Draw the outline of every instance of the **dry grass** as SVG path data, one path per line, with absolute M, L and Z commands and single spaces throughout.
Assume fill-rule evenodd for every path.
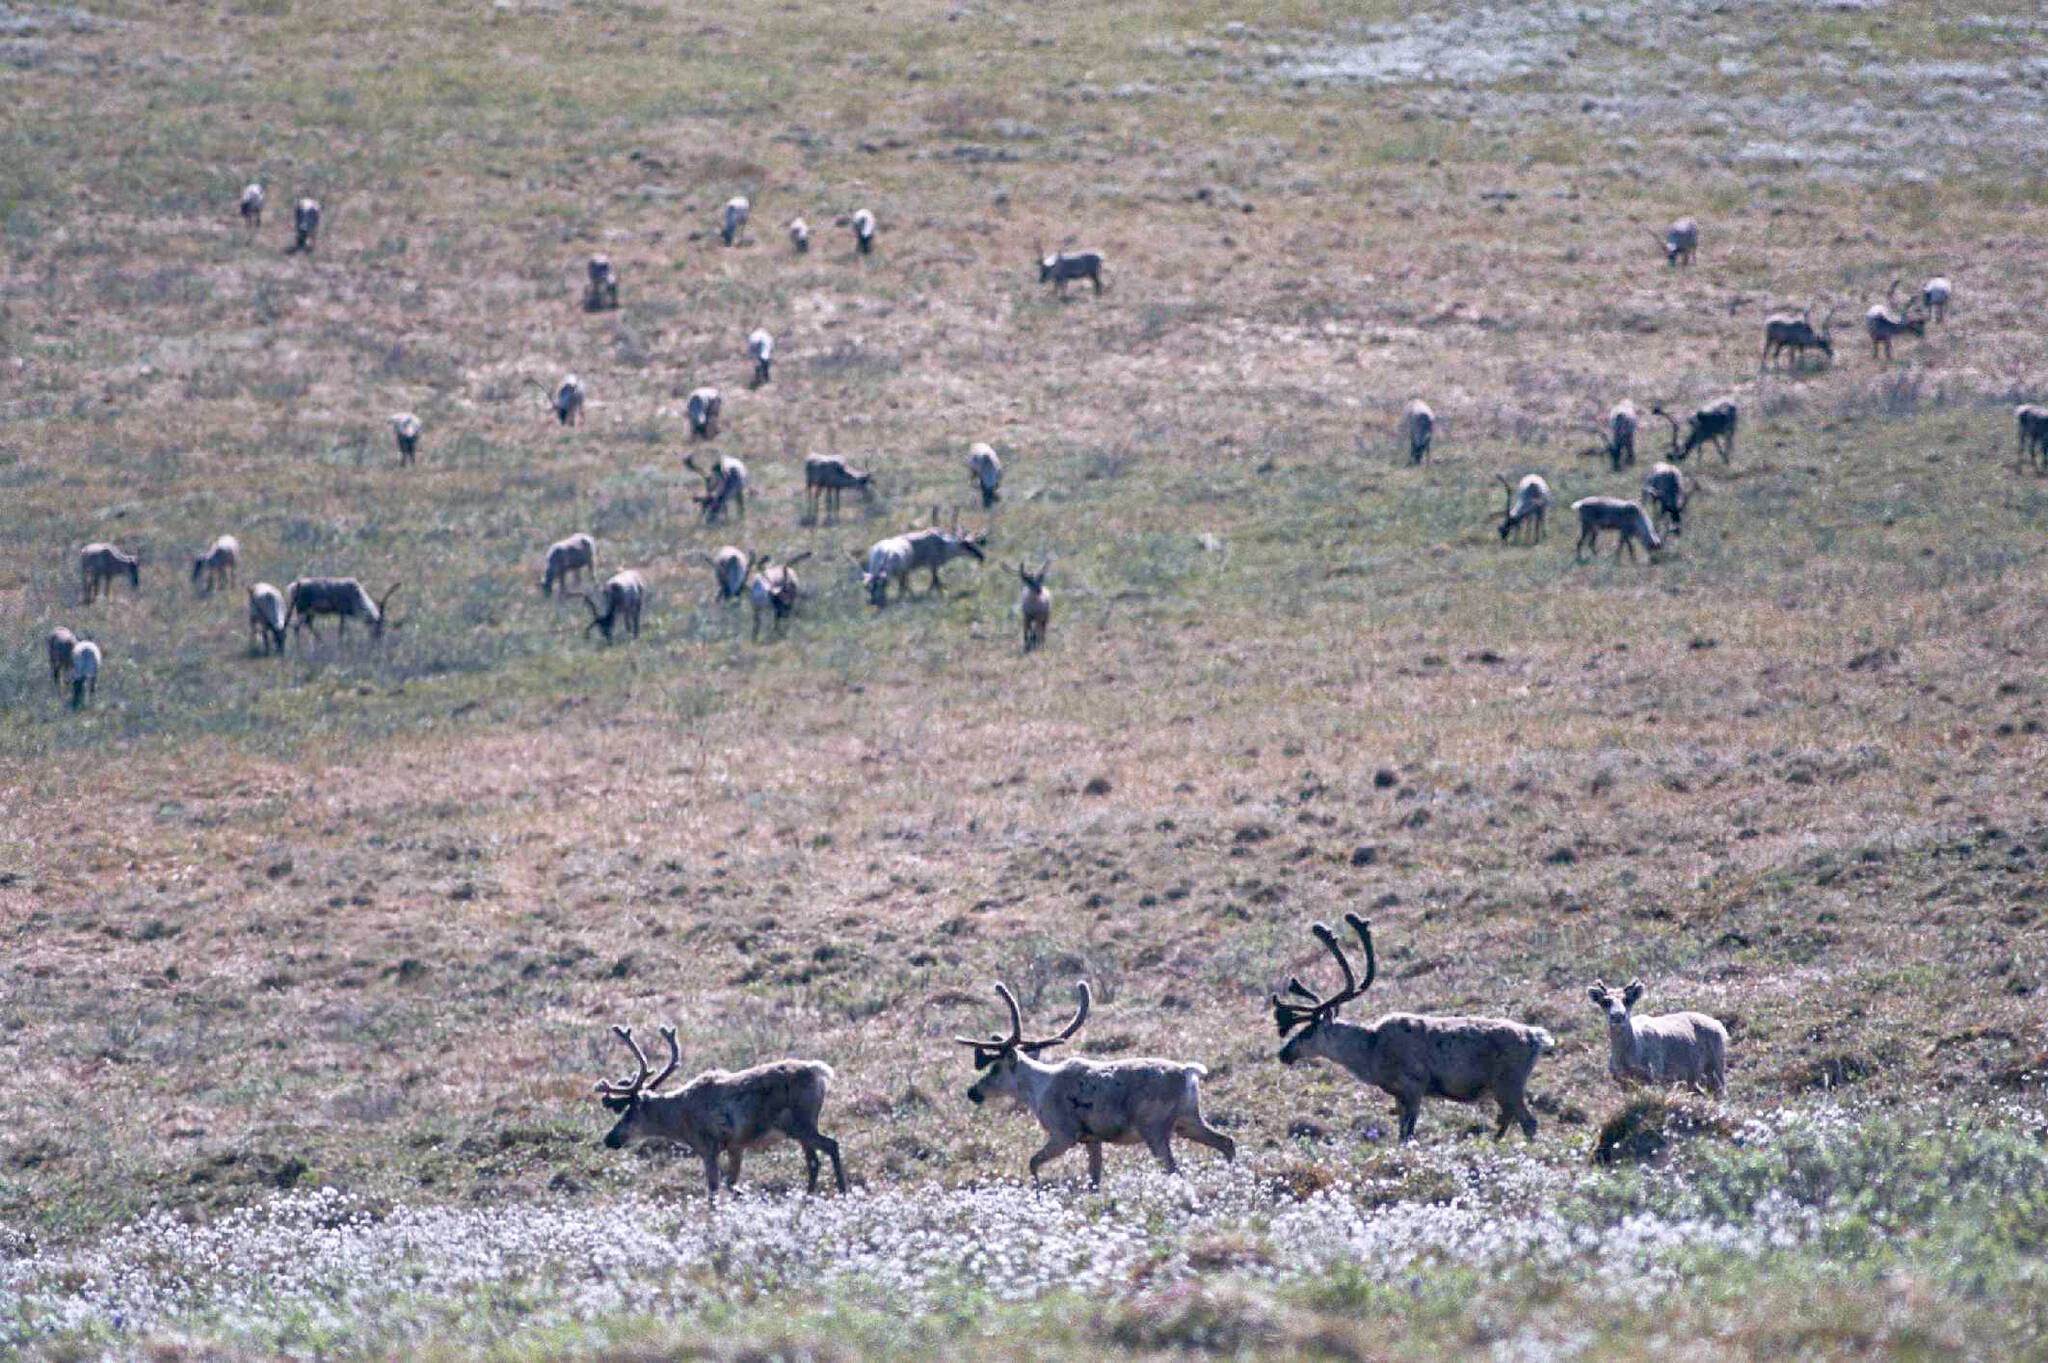
M 2010 402 L 2042 395 L 2040 199 L 1985 151 L 1917 180 L 1975 75 L 1933 83 L 1875 165 L 1763 155 L 1770 109 L 1857 98 L 1855 78 L 1814 55 L 2011 64 L 2010 25 L 1950 26 L 1927 4 L 1864 13 L 1750 8 L 1725 21 L 1735 53 L 1807 52 L 1782 86 L 1771 63 L 1702 78 L 1650 123 L 1581 102 L 1578 64 L 1474 86 L 1299 80 L 1260 54 L 1354 42 L 1316 6 L 1282 5 L 1245 35 L 1218 6 L 788 7 L 299 5 L 285 0 L 174 18 L 152 5 L 30 10 L 0 78 L 0 525 L 0 915 L 10 946 L 0 973 L 0 1216 L 49 1243 L 87 1239 L 147 1206 L 207 1211 L 315 1182 L 390 1201 L 604 1200 L 626 1185 L 691 1175 L 603 1153 L 589 1080 L 617 1062 L 605 1024 L 676 1022 L 690 1067 L 815 1054 L 842 1076 L 826 1114 L 858 1183 L 966 1183 L 1020 1170 L 1034 1135 L 958 1101 L 969 1074 L 944 1037 L 989 1022 L 997 975 L 1051 1010 L 1083 972 L 1099 990 L 1093 1049 L 1202 1059 L 1211 1117 L 1281 1178 L 1308 1127 L 1352 1161 L 1386 1109 L 1336 1073 L 1281 1073 L 1262 1000 L 1291 971 L 1323 967 L 1305 924 L 1353 907 L 1376 920 L 1385 1007 L 1508 1013 L 1560 1036 L 1537 1075 L 1542 1157 L 1583 1161 L 1614 1096 L 1587 980 L 1642 975 L 1657 1005 L 1727 1020 L 1736 1109 L 1821 1092 L 1997 1094 L 2041 1052 L 2046 484 L 2012 472 Z M 1565 506 L 1537 550 L 1498 545 L 1496 472 L 1544 471 L 1564 502 L 1636 483 L 1572 452 L 1615 399 L 1694 405 L 1730 392 L 1744 405 L 1736 462 L 1701 465 L 1686 537 L 1656 566 L 1574 562 Z M 406 583 L 392 640 L 251 657 L 240 595 L 194 598 L 186 560 L 223 530 L 242 539 L 246 581 L 331 572 Z M 844 575 L 845 553 L 970 494 L 961 458 L 984 438 L 1010 467 L 987 564 L 875 617 Z M 1895 276 L 1957 279 L 1951 322 L 1883 368 L 1848 334 L 1832 369 L 1756 376 L 1761 315 L 1822 296 L 1849 326 Z M 646 635 L 607 650 L 535 590 L 545 544 L 579 528 L 654 584 Z M 817 555 L 786 640 L 755 649 L 690 554 L 725 543 Z M 707 381 L 728 392 L 723 449 L 755 471 L 745 524 L 707 531 L 692 520 L 681 397 Z M 881 495 L 829 525 L 799 526 L 801 455 L 815 450 L 878 466 Z M 73 714 L 47 686 L 40 639 L 61 622 L 108 651 L 97 706 Z M 1110 292 L 1057 303 L 1030 282 L 1033 252 L 1067 240 L 1108 253 Z M 79 606 L 73 552 L 102 537 L 144 554 L 142 594 Z M 1051 647 L 1021 659 L 1009 562 L 1052 555 Z M 591 390 L 588 425 L 562 432 L 524 384 L 575 370 Z M 1246 1350 L 1347 1352 L 1307 1318 L 1231 1336 Z M 1443 421 L 1432 464 L 1405 468 L 1397 413 L 1420 393 Z M 1699 266 L 1671 272 L 1647 234 L 1684 211 L 1704 224 Z M 621 271 L 621 312 L 579 310 L 581 259 L 602 248 Z M 281 255 L 291 197 L 328 206 L 316 255 Z M 246 179 L 268 183 L 275 222 L 251 245 L 230 220 Z M 778 335 L 776 382 L 747 393 L 743 337 L 761 323 Z M 881 216 L 878 255 L 861 262 L 831 218 L 865 202 Z M 1129 1349 L 1167 1348 L 1150 1306 L 1102 1325 Z M 751 245 L 718 246 L 715 206 L 752 195 Z M 398 469 L 385 414 L 425 419 L 420 466 Z M 1423 1139 L 1456 1141 L 1480 1116 L 1434 1106 Z M 780 225 L 801 212 L 819 234 L 808 257 L 787 252 Z M 1227 1293 L 1171 1312 L 1257 1314 Z M 749 1165 L 774 1185 L 795 1180 L 794 1154 Z

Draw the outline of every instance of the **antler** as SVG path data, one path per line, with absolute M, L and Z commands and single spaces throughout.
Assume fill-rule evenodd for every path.
M 992 1032 L 987 1040 L 955 1036 L 956 1043 L 984 1050 L 999 1049 L 1018 1045 L 1021 1040 L 1021 1012 L 1014 996 L 1005 982 L 997 981 L 994 989 L 1007 1006 L 1012 1024 L 1008 1039 Z
M 1026 1041 L 1022 1037 L 1020 1005 L 1006 983 L 999 981 L 995 983 L 995 991 L 1006 1005 L 1010 1019 L 1010 1032 L 1008 1038 L 993 1032 L 985 1039 L 955 1036 L 955 1043 L 975 1048 L 979 1052 L 1016 1050 L 1030 1055 L 1064 1043 L 1079 1030 L 1089 1015 L 1092 999 L 1089 984 L 1085 980 L 1077 982 L 1078 1010 L 1072 1019 L 1058 1035 Z
M 1671 453 L 1675 455 L 1679 447 L 1679 425 L 1675 418 L 1660 405 L 1653 405 L 1651 413 L 1662 417 L 1670 424 L 1671 430 L 1670 438 L 1671 442 L 1670 449 Z
M 645 1084 L 643 1092 L 651 1092 L 658 1088 L 678 1068 L 680 1055 L 676 1028 L 672 1026 L 663 1026 L 659 1029 L 662 1037 L 667 1044 L 670 1052 L 668 1064 L 660 1074 Z
M 1311 932 L 1336 958 L 1344 977 L 1344 986 L 1338 993 L 1321 998 L 1292 975 L 1287 982 L 1287 993 L 1309 1000 L 1307 1006 L 1285 1002 L 1279 994 L 1270 996 L 1280 1034 L 1284 1036 L 1303 1023 L 1337 1016 L 1343 1004 L 1365 993 L 1376 978 L 1376 957 L 1370 935 L 1370 923 L 1348 911 L 1343 919 L 1358 935 L 1366 955 L 1366 974 L 1362 982 L 1358 979 L 1330 927 L 1320 922 L 1311 925 Z
M 638 1064 L 638 1073 L 633 1079 L 616 1081 L 601 1079 L 597 1082 L 596 1089 L 610 1097 L 622 1097 L 631 1096 L 640 1092 L 651 1069 L 639 1045 L 633 1040 L 631 1029 L 620 1025 L 614 1025 L 612 1031 L 632 1050 Z
M 393 584 L 384 594 L 377 599 L 377 605 L 380 616 L 384 614 L 389 599 L 402 587 L 403 583 L 399 582 Z
M 1058 1035 L 1042 1039 L 1021 1043 L 1019 1049 L 1030 1054 L 1062 1044 L 1073 1036 L 1081 1027 L 1089 1014 L 1092 998 L 1090 987 L 1086 981 L 1077 981 L 1078 1008 L 1074 1017 Z

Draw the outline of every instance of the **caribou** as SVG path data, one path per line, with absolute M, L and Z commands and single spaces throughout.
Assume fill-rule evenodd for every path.
M 1091 992 L 1086 980 L 1077 982 L 1078 1009 L 1072 1020 L 1057 1034 L 1026 1040 L 1022 1033 L 1021 1011 L 1013 993 L 1003 981 L 994 986 L 1009 1013 L 1009 1035 L 994 1033 L 985 1038 L 955 1037 L 956 1043 L 970 1048 L 979 1076 L 966 1095 L 976 1107 L 998 1098 L 1029 1112 L 1047 1133 L 1046 1143 L 1029 1158 L 1028 1167 L 1034 1182 L 1044 1166 L 1078 1145 L 1086 1146 L 1091 1188 L 1101 1184 L 1103 1144 L 1145 1144 L 1169 1174 L 1177 1170 L 1171 1142 L 1175 1134 L 1216 1150 L 1227 1160 L 1235 1160 L 1235 1141 L 1208 1125 L 1200 1110 L 1199 1080 L 1208 1073 L 1202 1065 L 1152 1058 L 1098 1061 L 1077 1057 L 1055 1064 L 1038 1059 L 1045 1051 L 1064 1044 L 1078 1032 L 1090 1013 Z
M 738 1182 L 744 1152 L 787 1137 L 802 1148 L 807 1168 L 807 1191 L 815 1195 L 821 1167 L 820 1152 L 830 1158 L 838 1191 L 848 1189 L 837 1141 L 820 1131 L 818 1121 L 835 1072 L 819 1061 L 783 1060 L 732 1072 L 715 1069 L 699 1074 L 672 1095 L 655 1092 L 679 1067 L 680 1054 L 675 1027 L 664 1026 L 659 1030 L 670 1051 L 666 1068 L 650 1079 L 652 1068 L 627 1027 L 615 1025 L 612 1031 L 633 1051 L 638 1073 L 630 1079 L 599 1080 L 596 1086 L 602 1105 L 618 1119 L 602 1141 L 609 1150 L 645 1140 L 665 1140 L 688 1147 L 703 1162 L 709 1198 L 715 1199 L 720 1183 L 719 1161 L 723 1155 L 725 1187 L 730 1191 Z
M 1550 1032 L 1504 1019 L 1391 1013 L 1367 1024 L 1340 1019 L 1341 1007 L 1368 992 L 1377 974 L 1370 923 L 1351 912 L 1343 918 L 1361 940 L 1365 959 L 1365 977 L 1359 980 L 1331 928 L 1318 921 L 1310 930 L 1335 959 L 1343 975 L 1342 989 L 1323 997 L 1291 975 L 1282 994 L 1269 997 L 1276 1025 L 1285 1042 L 1277 1058 L 1288 1066 L 1308 1059 L 1332 1062 L 1395 1098 L 1401 1141 L 1412 1140 L 1423 1098 L 1430 1095 L 1468 1104 L 1492 1096 L 1499 1106 L 1496 1140 L 1515 1122 L 1533 1140 L 1538 1122 L 1525 1101 L 1526 1087 L 1536 1061 L 1556 1046 Z

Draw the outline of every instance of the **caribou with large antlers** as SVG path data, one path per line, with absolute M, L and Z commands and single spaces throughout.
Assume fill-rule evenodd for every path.
M 1790 350 L 1795 367 L 1803 364 L 1806 351 L 1814 348 L 1832 360 L 1832 322 L 1835 314 L 1832 307 L 1819 330 L 1810 323 L 1810 309 L 1801 309 L 1798 313 L 1775 313 L 1766 319 L 1765 336 L 1760 368 L 1766 367 L 1779 354 Z
M 1009 1012 L 1010 1032 L 981 1038 L 955 1037 L 956 1043 L 970 1047 L 980 1076 L 966 1095 L 976 1105 L 1001 1097 L 1030 1112 L 1047 1132 L 1047 1142 L 1029 1158 L 1029 1169 L 1035 1181 L 1041 1168 L 1078 1144 L 1087 1148 L 1091 1186 L 1100 1186 L 1103 1144 L 1145 1144 L 1169 1173 L 1177 1169 L 1170 1142 L 1176 1134 L 1219 1151 L 1228 1160 L 1235 1160 L 1235 1141 L 1207 1125 L 1199 1109 L 1199 1081 L 1207 1072 L 1201 1065 L 1156 1059 L 1097 1061 L 1077 1057 L 1053 1065 L 1037 1059 L 1042 1052 L 1065 1043 L 1078 1032 L 1090 1012 L 1091 992 L 1085 980 L 1077 983 L 1079 1006 L 1074 1018 L 1056 1035 L 1027 1040 L 1022 1034 L 1021 1009 L 1006 983 L 994 986 Z
M 629 1028 L 614 1025 L 613 1032 L 633 1051 L 639 1070 L 632 1079 L 600 1080 L 596 1086 L 602 1105 L 619 1118 L 603 1141 L 612 1150 L 646 1138 L 668 1140 L 688 1146 L 704 1163 L 708 1195 L 714 1198 L 719 1186 L 719 1158 L 725 1156 L 725 1186 L 731 1190 L 739 1176 L 743 1152 L 786 1137 L 801 1146 L 808 1172 L 807 1192 L 817 1192 L 821 1151 L 830 1158 L 839 1192 L 848 1189 L 837 1141 L 819 1131 L 818 1120 L 834 1072 L 820 1061 L 783 1060 L 734 1072 L 712 1069 L 697 1076 L 673 1094 L 656 1095 L 654 1091 L 678 1068 L 680 1056 L 676 1028 L 665 1026 L 659 1030 L 670 1051 L 667 1066 L 650 1080 L 651 1067 Z
M 1344 983 L 1339 991 L 1325 998 L 1291 975 L 1283 995 L 1270 996 L 1279 1035 L 1289 1038 L 1278 1054 L 1282 1064 L 1318 1059 L 1338 1064 L 1362 1081 L 1382 1089 L 1396 1100 L 1400 1140 L 1412 1139 L 1423 1097 L 1432 1095 L 1470 1104 L 1490 1095 L 1500 1104 L 1496 1140 L 1516 1121 L 1532 1140 L 1538 1125 L 1525 1100 L 1526 1085 L 1537 1059 L 1556 1045 L 1549 1032 L 1502 1019 L 1390 1013 L 1368 1024 L 1340 1020 L 1341 1006 L 1365 994 L 1375 981 L 1376 961 L 1368 922 L 1349 912 L 1344 921 L 1357 933 L 1365 952 L 1366 974 L 1360 981 L 1330 927 L 1319 922 L 1310 929 L 1340 965 Z
M 1653 406 L 1652 413 L 1664 418 L 1671 426 L 1669 458 L 1674 463 L 1681 462 L 1695 450 L 1711 442 L 1722 455 L 1724 464 L 1732 462 L 1732 454 L 1739 425 L 1739 407 L 1732 399 L 1724 399 L 1698 409 L 1689 417 L 1682 445 L 1676 418 L 1659 405 Z

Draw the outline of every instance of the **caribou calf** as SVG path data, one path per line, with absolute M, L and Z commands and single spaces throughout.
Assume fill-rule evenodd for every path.
M 1049 566 L 1048 558 L 1035 573 L 1029 572 L 1021 561 L 1016 569 L 1023 585 L 1020 601 L 1020 611 L 1023 627 L 1023 650 L 1028 653 L 1044 644 L 1052 610 L 1052 596 L 1044 585 Z
M 725 1188 L 732 1189 L 738 1181 L 744 1152 L 787 1137 L 802 1148 L 807 1168 L 807 1191 L 815 1195 L 821 1167 L 820 1152 L 830 1158 L 838 1191 L 848 1190 L 837 1141 L 819 1131 L 818 1119 L 835 1073 L 823 1062 L 784 1060 L 733 1072 L 714 1069 L 700 1074 L 672 1094 L 659 1095 L 654 1092 L 678 1068 L 680 1056 L 675 1027 L 659 1029 L 671 1055 L 665 1069 L 650 1080 L 651 1067 L 627 1027 L 614 1026 L 613 1031 L 634 1052 L 639 1072 L 631 1079 L 598 1081 L 599 1101 L 618 1119 L 602 1141 L 607 1149 L 619 1149 L 641 1140 L 666 1140 L 688 1147 L 704 1164 L 708 1196 L 715 1200 L 720 1180 L 719 1157 L 725 1158 Z
M 1496 1140 L 1515 1122 L 1533 1140 L 1539 1124 L 1525 1101 L 1526 1086 L 1537 1060 L 1556 1046 L 1549 1031 L 1502 1019 L 1393 1013 L 1366 1024 L 1340 1020 L 1341 1006 L 1369 990 L 1377 971 L 1369 923 L 1349 912 L 1344 917 L 1363 943 L 1366 966 L 1364 981 L 1358 981 L 1332 930 L 1322 922 L 1312 925 L 1313 934 L 1335 958 L 1343 974 L 1344 988 L 1326 999 L 1291 976 L 1285 994 L 1306 1003 L 1292 1003 L 1276 993 L 1270 999 L 1280 1036 L 1289 1038 L 1277 1057 L 1288 1066 L 1304 1060 L 1327 1060 L 1395 1098 L 1401 1141 L 1412 1139 L 1423 1098 L 1430 1095 L 1468 1104 L 1492 1096 L 1499 1106 Z
M 78 641 L 74 633 L 66 627 L 56 627 L 51 630 L 46 639 L 46 647 L 54 688 L 61 691 L 64 679 L 73 669 L 75 652 Z
M 1620 1083 L 1687 1084 L 1702 1092 L 1725 1093 L 1727 1036 L 1726 1027 L 1710 1016 L 1690 1011 L 1645 1018 L 1634 1017 L 1630 1011 L 1646 990 L 1639 980 L 1633 980 L 1617 994 L 1598 980 L 1587 990 L 1593 1004 L 1607 1015 L 1610 1045 L 1610 1076 Z
M 1100 1186 L 1103 1144 L 1145 1144 L 1169 1174 L 1177 1170 L 1171 1143 L 1175 1134 L 1216 1150 L 1227 1160 L 1235 1160 L 1235 1141 L 1208 1125 L 1200 1110 L 1199 1080 L 1207 1073 L 1202 1065 L 1151 1058 L 1104 1061 L 1076 1058 L 1053 1065 L 1036 1057 L 1073 1037 L 1088 1017 L 1092 997 L 1087 982 L 1077 983 L 1079 1006 L 1074 1018 L 1056 1035 L 1026 1041 L 1021 1034 L 1021 1011 L 1006 983 L 994 986 L 1009 1011 L 1009 1035 L 992 1034 L 985 1039 L 956 1037 L 957 1043 L 971 1048 L 979 1077 L 966 1095 L 977 1107 L 998 1098 L 1030 1112 L 1048 1134 L 1045 1144 L 1029 1158 L 1028 1167 L 1034 1182 L 1044 1166 L 1079 1144 L 1087 1149 L 1091 1187 Z

